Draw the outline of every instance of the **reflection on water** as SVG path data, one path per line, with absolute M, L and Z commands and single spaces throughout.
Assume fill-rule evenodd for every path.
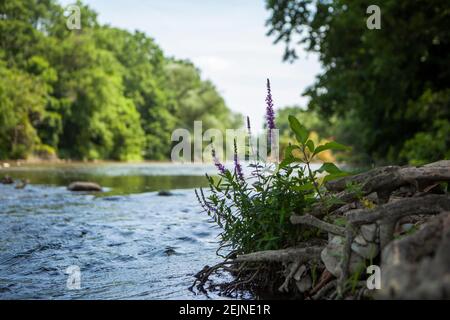
M 205 172 L 212 175 L 216 172 L 214 166 L 210 165 L 196 164 L 186 164 L 180 165 L 168 163 L 139 163 L 133 164 L 113 163 L 91 164 L 75 163 L 77 164 L 44 164 L 16 167 L 0 170 L 0 174 L 8 174 L 16 179 L 28 179 L 33 184 L 57 185 L 66 186 L 74 181 L 94 181 L 106 188 L 108 192 L 102 195 L 139 193 L 152 191 L 176 189 L 182 189 L 206 186 Z
M 6 173 L 16 179 L 25 178 L 32 183 L 22 190 L 15 189 L 13 185 L 0 185 L 0 299 L 205 299 L 204 295 L 196 296 L 187 289 L 192 282 L 194 274 L 204 266 L 218 261 L 216 255 L 218 230 L 208 221 L 207 216 L 200 212 L 192 188 L 204 185 L 204 172 L 215 172 L 212 166 L 189 165 L 183 166 L 155 164 L 117 164 L 44 166 L 43 165 L 0 169 L 0 177 Z M 109 191 L 101 196 L 85 193 L 71 193 L 65 187 L 70 181 L 87 180 L 98 182 Z M 81 290 L 68 290 L 66 284 L 68 276 L 65 272 L 70 265 L 79 265 L 81 272 Z M 154 190 L 171 189 L 175 196 L 160 198 Z

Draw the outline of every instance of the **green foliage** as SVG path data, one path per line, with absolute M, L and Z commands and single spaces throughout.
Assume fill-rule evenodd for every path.
M 280 147 L 281 155 L 283 155 L 288 145 L 293 143 L 289 120 L 289 115 L 292 115 L 299 119 L 304 127 L 309 133 L 308 149 L 308 153 L 313 153 L 311 150 L 317 145 L 326 145 L 333 142 L 337 126 L 334 119 L 328 121 L 325 117 L 321 116 L 316 112 L 311 110 L 305 110 L 297 106 L 292 106 L 290 107 L 285 107 L 277 111 L 276 119 L 276 123 L 280 136 Z M 343 148 L 332 151 L 332 148 L 322 147 L 316 150 L 316 155 L 319 155 L 316 160 L 331 162 L 341 159 L 347 155 L 348 155 L 347 149 Z
M 312 110 L 306 110 L 298 106 L 288 106 L 277 110 L 276 115 L 276 125 L 279 130 L 281 136 L 285 136 L 290 134 L 290 127 L 288 119 L 289 115 L 293 115 L 294 116 L 301 121 L 302 125 L 308 130 L 317 132 L 318 135 L 324 138 L 329 138 L 334 135 L 333 126 L 334 124 L 330 122 L 325 118 L 321 116 L 316 112 Z
M 45 85 L 37 78 L 29 75 L 15 68 L 6 68 L 5 63 L 0 60 L 0 159 L 4 159 L 10 156 L 15 157 L 22 157 L 35 145 L 41 143 L 34 126 L 41 118 L 45 112 L 45 97 L 47 93 Z
M 443 159 L 450 159 L 450 122 L 443 120 L 436 120 L 431 127 L 436 131 L 432 132 L 422 132 L 416 133 L 412 139 L 407 140 L 401 152 L 401 156 L 408 160 L 411 165 L 422 165 L 432 161 L 437 161 Z
M 418 118 L 426 120 L 430 113 L 444 116 L 435 119 L 426 126 L 422 130 L 406 141 L 399 155 L 405 160 L 409 161 L 410 164 L 417 165 L 423 164 L 427 162 L 445 159 L 450 159 L 450 114 L 448 114 L 450 97 L 450 90 L 446 90 L 438 94 L 428 91 L 423 94 L 419 101 L 410 105 L 412 114 L 413 112 Z M 447 117 L 445 114 L 447 111 Z
M 289 118 L 291 129 L 295 135 L 299 144 L 295 145 L 290 145 L 286 150 L 285 158 L 279 166 L 283 167 L 292 163 L 301 162 L 305 164 L 308 170 L 309 178 L 308 184 L 305 186 L 313 186 L 317 193 L 317 195 L 321 197 L 321 193 L 319 189 L 320 185 L 327 181 L 342 177 L 347 175 L 347 173 L 342 171 L 334 164 L 326 161 L 318 170 L 311 170 L 311 164 L 314 160 L 314 158 L 322 152 L 328 150 L 348 150 L 349 148 L 336 142 L 331 142 L 315 147 L 313 142 L 308 139 L 310 133 L 298 120 L 295 116 L 290 115 Z M 317 181 L 317 176 L 325 172 L 328 174 L 321 177 L 319 183 Z
M 280 170 L 271 174 L 265 174 L 270 168 L 258 164 L 258 171 L 254 170 L 252 179 L 248 181 L 240 181 L 235 174 L 227 170 L 224 174 L 220 174 L 220 178 L 217 182 L 209 176 L 210 192 L 207 198 L 203 195 L 203 189 L 199 194 L 199 200 L 205 210 L 223 230 L 221 234 L 221 246 L 229 246 L 241 253 L 247 253 L 259 250 L 275 249 L 294 244 L 300 238 L 299 229 L 289 223 L 289 218 L 292 212 L 302 213 L 302 210 L 313 200 L 311 191 L 298 192 L 292 189 L 292 185 L 304 185 L 306 181 L 303 170 L 298 166 L 294 166 Z
M 78 159 L 114 159 L 118 160 L 165 159 L 171 154 L 171 132 L 178 127 L 191 128 L 194 120 L 204 120 L 206 127 L 225 128 L 235 128 L 239 122 L 236 115 L 229 110 L 214 86 L 208 81 L 201 80 L 199 71 L 190 63 L 165 57 L 162 51 L 153 40 L 141 32 L 131 32 L 98 24 L 96 13 L 80 2 L 82 30 L 67 30 L 64 9 L 53 0 L 37 1 L 10 0 L 0 2 L 0 71 L 1 75 L 0 98 L 0 158 L 25 158 L 34 154 L 39 155 L 45 146 L 52 148 L 59 157 Z
M 311 149 L 311 152 L 313 152 L 313 156 L 314 156 L 324 151 L 328 150 L 343 151 L 348 150 L 348 147 L 345 146 L 334 141 L 326 143 L 325 144 L 318 147 L 313 151 Z
M 208 195 L 201 189 L 196 192 L 199 201 L 203 208 L 222 229 L 221 238 L 221 247 L 230 247 L 240 253 L 247 253 L 260 250 L 277 249 L 294 245 L 298 242 L 314 235 L 314 230 L 302 230 L 289 222 L 290 215 L 294 213 L 298 215 L 304 214 L 311 206 L 321 198 L 323 180 L 347 175 L 332 163 L 324 163 L 319 170 L 312 170 L 310 165 L 316 155 L 326 149 L 336 149 L 341 150 L 347 147 L 336 143 L 316 146 L 308 138 L 310 134 L 297 118 L 291 115 L 289 121 L 291 130 L 298 140 L 298 144 L 288 146 L 283 161 L 279 164 L 263 163 L 259 161 L 250 165 L 252 172 L 250 177 L 242 179 L 239 175 L 239 170 L 236 165 L 234 171 L 226 170 L 220 173 L 218 179 L 207 176 L 210 187 Z
M 352 182 L 347 184 L 345 188 L 345 189 L 348 193 L 352 193 L 355 194 L 355 197 L 360 200 L 362 199 L 364 194 L 363 191 L 363 187 L 361 183 Z
M 366 12 L 367 7 L 373 3 L 367 0 L 333 0 L 329 1 L 309 0 L 266 0 L 266 4 L 271 13 L 268 23 L 270 35 L 274 36 L 276 42 L 286 42 L 285 60 L 293 61 L 297 58 L 296 47 L 299 43 L 309 51 L 318 53 L 324 71 L 304 94 L 311 98 L 308 109 L 319 113 L 322 118 L 330 118 L 332 134 L 340 141 L 353 146 L 352 159 L 356 162 L 406 162 L 419 163 L 448 157 L 449 144 L 447 138 L 442 138 L 450 119 L 449 73 L 450 63 L 448 56 L 450 41 L 448 24 L 449 14 L 447 0 L 386 0 L 378 4 L 381 9 L 381 30 L 369 30 L 366 26 L 366 21 L 369 16 Z M 446 123 L 435 123 L 441 120 Z
M 294 116 L 290 115 L 288 119 L 289 119 L 290 126 L 295 135 L 297 139 L 302 145 L 306 145 L 308 138 L 309 133 L 307 129 L 302 125 L 300 123 Z M 314 149 L 310 151 L 314 152 Z

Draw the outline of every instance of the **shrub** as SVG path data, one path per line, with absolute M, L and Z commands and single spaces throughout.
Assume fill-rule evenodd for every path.
M 443 159 L 450 159 L 450 122 L 446 120 L 435 120 L 432 126 L 433 131 L 427 132 L 422 132 L 416 133 L 412 139 L 406 141 L 401 152 L 402 157 L 408 160 L 409 163 L 413 165 L 421 165 L 431 161 L 437 161 Z
M 220 163 L 213 149 L 213 157 L 215 164 L 219 171 L 219 179 L 208 176 L 209 188 L 208 194 L 203 189 L 195 190 L 198 200 L 204 210 L 222 230 L 220 234 L 220 247 L 230 249 L 240 254 L 248 253 L 261 250 L 276 249 L 291 246 L 314 235 L 312 229 L 305 230 L 292 225 L 289 220 L 292 213 L 301 215 L 322 197 L 324 182 L 347 175 L 331 162 L 324 163 L 318 170 L 311 169 L 311 163 L 319 154 L 328 150 L 344 150 L 348 148 L 336 142 L 330 142 L 316 146 L 310 138 L 310 132 L 301 124 L 297 118 L 291 115 L 289 121 L 291 131 L 295 137 L 297 144 L 288 146 L 285 151 L 285 156 L 281 163 L 262 162 L 258 160 L 250 164 L 251 176 L 245 177 L 238 159 L 236 141 L 235 145 L 234 168 L 230 170 Z M 267 113 L 272 117 L 270 109 Z M 271 105 L 273 100 L 268 99 Z

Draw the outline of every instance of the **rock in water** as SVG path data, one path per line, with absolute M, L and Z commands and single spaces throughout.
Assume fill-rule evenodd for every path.
M 31 182 L 27 179 L 23 179 L 15 185 L 15 189 L 23 189 Z
M 0 182 L 3 184 L 13 184 L 14 182 L 14 180 L 9 176 L 7 175 L 3 177 Z
M 174 194 L 170 191 L 164 190 L 162 190 L 158 192 L 158 196 L 171 196 Z
M 93 191 L 98 192 L 102 191 L 102 189 L 100 185 L 96 183 L 92 182 L 73 182 L 68 186 L 68 190 L 73 191 Z

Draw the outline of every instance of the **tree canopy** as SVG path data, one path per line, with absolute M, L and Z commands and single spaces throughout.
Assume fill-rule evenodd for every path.
M 365 11 L 372 2 L 365 0 L 267 0 L 266 4 L 271 13 L 268 23 L 270 35 L 278 42 L 286 42 L 285 60 L 293 62 L 297 57 L 296 49 L 301 45 L 308 51 L 318 53 L 323 69 L 316 82 L 303 93 L 310 97 L 309 110 L 316 110 L 325 119 L 335 116 L 336 120 L 332 123 L 339 140 L 354 147 L 353 151 L 358 160 L 366 162 L 402 162 L 421 163 L 450 157 L 450 62 L 448 58 L 450 42 L 448 23 L 450 16 L 448 0 L 386 0 L 378 2 L 381 12 L 381 29 L 368 29 L 365 22 L 369 16 Z
M 66 26 L 66 16 L 63 8 L 55 0 L 0 1 L 0 158 L 26 158 L 33 155 L 77 159 L 114 159 L 118 160 L 165 159 L 170 155 L 171 144 L 170 139 L 171 133 L 176 127 L 191 128 L 194 120 L 204 120 L 203 128 L 213 127 L 220 129 L 236 127 L 240 122 L 239 116 L 231 112 L 212 83 L 201 78 L 200 72 L 192 63 L 167 57 L 153 39 L 138 31 L 130 32 L 98 23 L 96 13 L 87 6 L 78 1 L 81 12 L 81 30 L 69 30 Z

